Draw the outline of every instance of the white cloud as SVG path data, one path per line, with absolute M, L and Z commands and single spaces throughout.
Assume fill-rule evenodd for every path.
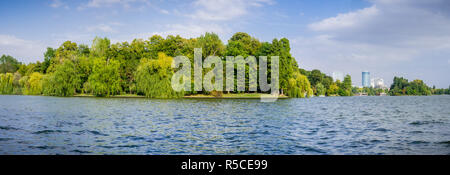
M 117 32 L 117 31 L 113 29 L 110 25 L 104 24 L 97 24 L 99 25 L 90 26 L 86 28 L 88 32 L 96 32 L 98 31 L 108 33 L 113 33 Z
M 191 15 L 187 15 L 195 19 L 214 21 L 219 21 L 230 20 L 247 14 L 251 8 L 260 7 L 269 4 L 269 5 L 273 3 L 271 0 L 198 0 L 193 3 L 197 10 Z
M 37 58 L 36 55 L 43 55 L 43 54 L 45 50 L 45 45 L 39 42 L 34 41 L 30 41 L 18 38 L 14 36 L 8 35 L 1 35 L 0 33 L 0 53 L 10 55 L 14 57 L 20 61 L 25 63 L 34 62 L 38 60 L 42 60 L 42 58 Z
M 379 45 L 381 44 L 398 47 L 411 46 L 419 46 L 428 48 L 433 47 L 437 47 L 448 46 L 447 42 L 450 37 L 450 12 L 438 10 L 442 7 L 450 7 L 450 2 L 441 0 L 427 1 L 405 1 L 399 0 L 395 1 L 377 0 L 371 7 L 356 11 L 338 15 L 309 25 L 310 29 L 317 32 L 332 35 L 336 40 L 348 42 L 355 42 L 370 43 Z M 439 2 L 442 4 L 435 4 Z
M 115 5 L 119 5 L 123 7 L 124 8 L 128 8 L 132 7 L 133 4 L 144 5 L 150 5 L 150 2 L 147 0 L 89 0 L 88 2 L 78 7 L 79 10 L 82 10 L 86 8 L 97 8 L 110 7 Z
M 448 80 L 439 82 L 436 77 L 437 72 L 450 74 L 448 65 L 441 65 L 447 60 L 450 53 L 450 10 L 450 1 L 440 0 L 423 1 L 417 0 L 406 1 L 402 0 L 391 1 L 385 0 L 373 0 L 370 7 L 351 12 L 341 14 L 312 23 L 307 27 L 317 35 L 312 37 L 298 37 L 293 43 L 293 51 L 301 65 L 305 65 L 309 68 L 317 68 L 325 70 L 332 68 L 344 70 L 352 75 L 356 85 L 360 82 L 361 70 L 366 69 L 372 70 L 372 74 L 379 75 L 389 82 L 393 76 L 406 73 L 411 76 L 418 76 L 409 79 L 422 78 L 430 80 L 431 84 L 450 83 Z
M 58 8 L 58 7 L 62 6 L 62 2 L 59 0 L 53 0 L 51 4 L 49 5 L 54 8 Z
M 58 8 L 62 7 L 66 9 L 69 9 L 69 6 L 61 1 L 62 0 L 52 0 L 51 5 L 50 3 L 50 7 L 54 8 Z
M 160 9 L 160 12 L 164 14 L 169 14 L 169 11 L 168 11 L 164 9 Z
M 380 13 L 376 6 L 375 5 L 370 7 L 366 8 L 353 12 L 341 14 L 339 14 L 335 17 L 328 18 L 323 20 L 319 22 L 313 23 L 309 25 L 309 28 L 316 31 L 326 31 L 343 29 L 347 28 L 358 27 L 358 25 L 362 25 L 366 22 L 364 21 L 370 20 L 375 17 Z

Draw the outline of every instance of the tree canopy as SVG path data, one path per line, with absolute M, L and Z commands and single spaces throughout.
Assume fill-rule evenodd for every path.
M 431 88 L 426 85 L 422 80 L 415 80 L 410 82 L 406 79 L 402 77 L 394 77 L 393 82 L 390 88 L 389 94 L 394 96 L 409 95 L 429 95 L 433 94 Z
M 267 73 L 268 77 L 267 81 L 271 84 L 271 56 L 279 56 L 279 84 L 280 93 L 293 97 L 306 97 L 315 95 L 340 96 L 350 96 L 361 91 L 357 88 L 352 88 L 352 80 L 348 74 L 343 82 L 335 81 L 329 76 L 317 69 L 309 71 L 300 68 L 296 60 L 291 54 L 290 41 L 286 38 L 274 39 L 270 42 L 262 42 L 246 33 L 238 32 L 229 39 L 227 44 L 223 43 L 218 35 L 213 33 L 207 33 L 195 38 L 186 38 L 170 35 L 165 37 L 154 35 L 147 39 L 135 39 L 131 42 L 112 43 L 108 38 L 95 37 L 90 46 L 69 41 L 65 41 L 57 48 L 48 47 L 43 55 L 45 60 L 26 64 L 21 63 L 11 56 L 3 55 L 0 59 L 0 94 L 21 94 L 36 95 L 71 96 L 78 94 L 90 94 L 98 96 L 110 96 L 124 94 L 134 94 L 143 95 L 152 98 L 177 98 L 186 95 L 201 93 L 207 94 L 210 92 L 202 91 L 197 92 L 193 89 L 179 93 L 174 92 L 171 87 L 171 77 L 175 70 L 169 64 L 174 56 L 184 55 L 190 60 L 193 68 L 194 48 L 202 48 L 204 58 L 211 55 L 220 57 L 225 66 L 226 62 L 225 56 L 255 56 L 258 65 L 260 56 L 267 56 L 268 66 Z M 443 89 L 428 88 L 420 79 L 410 82 L 406 79 L 395 77 L 389 95 L 414 95 L 445 94 L 449 90 Z M 249 84 L 256 80 L 254 76 L 250 77 L 248 73 L 254 69 L 245 63 L 245 90 L 239 90 L 235 87 L 225 93 L 241 93 L 250 92 Z M 222 84 L 226 86 L 226 81 L 236 81 L 237 77 L 236 66 L 233 79 L 224 79 Z M 263 93 L 260 86 L 257 81 L 257 92 Z M 212 69 L 213 68 L 203 68 L 203 77 L 207 71 Z M 375 95 L 380 90 L 373 90 Z
M 62 64 L 57 66 L 55 72 L 52 73 L 47 75 L 46 76 L 43 82 L 43 94 L 53 96 L 72 96 L 76 93 L 76 89 L 78 89 L 80 85 L 80 83 L 79 74 L 77 74 L 75 65 L 74 64 L 71 60 L 65 60 Z
M 0 73 L 12 73 L 16 72 L 19 68 L 21 64 L 21 63 L 14 58 L 14 57 L 7 55 L 2 55 L 0 58 Z
M 136 72 L 137 88 L 137 92 L 141 93 L 147 97 L 154 98 L 175 98 L 183 96 L 183 92 L 176 92 L 172 89 L 171 84 L 171 78 L 173 74 L 173 70 L 171 66 L 173 58 L 159 52 L 158 59 L 154 60 L 145 58 L 140 60 L 141 61 Z

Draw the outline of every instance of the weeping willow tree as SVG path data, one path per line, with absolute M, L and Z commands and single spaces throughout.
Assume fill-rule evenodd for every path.
M 309 96 L 313 95 L 313 91 L 311 88 L 310 82 L 309 81 L 306 76 L 298 72 L 294 72 L 292 78 L 290 78 L 288 79 L 287 94 L 289 97 L 298 98 L 311 97 Z
M 0 94 L 13 94 L 14 90 L 13 81 L 14 83 L 14 77 L 12 73 L 7 73 L 5 74 L 0 74 Z
M 94 95 L 102 97 L 106 96 L 110 96 L 120 94 L 122 90 L 121 87 L 121 79 L 119 71 L 120 66 L 119 62 L 113 59 L 106 60 L 106 59 L 101 57 L 97 58 L 93 61 L 93 67 L 92 72 L 88 79 L 89 91 L 93 93 Z
M 158 53 L 158 59 L 147 59 L 145 58 L 141 59 L 140 63 L 138 67 L 135 75 L 136 79 L 137 85 L 136 85 L 138 93 L 140 93 L 150 98 L 178 98 L 183 96 L 185 94 L 182 92 L 175 92 L 171 86 L 171 78 L 173 74 L 173 70 L 171 66 L 173 58 L 165 55 L 164 53 Z
M 44 76 L 36 71 L 29 76 L 25 76 L 20 79 L 20 84 L 22 85 L 23 89 L 23 94 L 26 95 L 41 95 L 42 93 L 42 80 Z
M 75 69 L 75 66 L 72 61 L 69 60 L 65 60 L 63 64 L 57 66 L 55 72 L 44 77 L 43 82 L 43 94 L 45 95 L 56 96 L 73 96 L 77 88 L 79 88 L 79 82 L 80 80 L 78 75 Z

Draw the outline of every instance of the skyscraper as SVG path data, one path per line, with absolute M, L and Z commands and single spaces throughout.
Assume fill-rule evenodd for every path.
M 371 83 L 370 76 L 370 72 L 366 71 L 363 71 L 362 74 L 362 86 L 365 87 L 370 87 Z

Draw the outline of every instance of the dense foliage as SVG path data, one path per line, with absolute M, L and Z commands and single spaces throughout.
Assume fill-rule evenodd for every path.
M 7 55 L 2 55 L 0 58 L 0 73 L 15 72 L 18 70 L 21 63 L 16 60 L 16 59 L 11 56 Z
M 132 94 L 143 95 L 150 98 L 176 98 L 196 93 L 209 94 L 209 92 L 203 91 L 197 92 L 192 90 L 176 93 L 171 87 L 171 78 L 175 70 L 171 68 L 171 61 L 174 56 L 183 55 L 189 58 L 193 64 L 194 54 L 194 48 L 202 48 L 203 58 L 212 55 L 221 57 L 225 65 L 226 60 L 225 56 L 255 56 L 259 63 L 258 56 L 269 56 L 268 82 L 271 82 L 270 56 L 279 56 L 280 84 L 280 93 L 293 97 L 304 97 L 325 95 L 330 96 L 349 96 L 362 91 L 352 87 L 351 77 L 347 75 L 343 82 L 335 81 L 329 76 L 318 70 L 307 71 L 299 68 L 297 62 L 290 52 L 290 44 L 287 38 L 275 39 L 270 42 L 262 42 L 246 33 L 238 32 L 231 37 L 226 45 L 220 40 L 219 36 L 213 33 L 206 33 L 200 37 L 188 39 L 170 35 L 164 38 L 156 34 L 147 40 L 135 39 L 131 43 L 126 42 L 111 44 L 110 39 L 96 37 L 93 41 L 91 47 L 69 41 L 64 42 L 59 48 L 47 48 L 44 54 L 44 61 L 26 64 L 22 64 L 12 57 L 4 55 L 0 58 L 0 94 L 9 94 L 41 95 L 62 96 L 72 96 L 78 94 L 90 94 L 98 96 L 111 96 L 123 94 Z M 441 89 L 430 89 L 420 80 L 409 82 L 396 77 L 389 93 L 393 95 L 413 95 L 446 94 L 449 90 Z M 255 77 L 248 77 L 249 66 L 245 65 L 245 91 L 235 89 L 223 93 L 242 93 L 249 92 L 249 81 Z M 366 90 L 371 94 L 378 93 L 379 89 L 372 93 L 370 88 Z M 203 75 L 210 69 L 204 69 Z M 257 91 L 261 92 L 258 84 Z M 233 75 L 236 79 L 236 71 Z
M 313 95 L 313 91 L 311 88 L 309 81 L 306 76 L 299 73 L 300 72 L 295 72 L 291 79 L 290 77 L 288 81 L 288 83 L 287 90 L 288 88 L 287 95 L 291 97 L 295 97 L 300 98 L 309 97 Z
M 325 85 L 324 87 L 321 83 L 317 83 L 319 84 L 316 84 L 316 94 L 317 96 L 321 96 L 326 94 L 326 90 Z
M 330 88 L 334 88 L 336 87 L 329 87 L 334 83 L 332 77 L 329 76 L 323 73 L 319 70 L 315 69 L 311 71 L 307 71 L 303 69 L 300 69 L 300 72 L 308 77 L 315 95 L 319 96 L 322 95 L 326 95 L 330 96 L 332 95 L 336 95 L 337 91 L 337 89 L 336 89 L 336 93 L 332 92 L 335 90 L 333 89 L 331 89 L 329 94 L 327 90 L 329 90 Z M 326 91 L 321 91 L 324 90 Z
M 262 43 L 257 39 L 252 37 L 246 33 L 238 32 L 230 38 L 226 46 L 217 35 L 213 33 L 207 33 L 197 38 L 186 39 L 179 36 L 169 36 L 165 38 L 155 35 L 146 40 L 136 39 L 130 43 L 127 42 L 112 44 L 109 39 L 96 37 L 91 46 L 79 45 L 70 41 L 64 42 L 59 48 L 55 49 L 49 47 L 44 54 L 44 62 L 22 64 L 10 56 L 2 56 L 0 70 L 4 73 L 9 72 L 9 74 L 3 74 L 1 78 L 1 94 L 8 94 L 49 95 L 56 96 L 71 96 L 84 93 L 99 96 L 109 96 L 123 94 L 133 94 L 144 95 L 151 98 L 176 98 L 188 94 L 202 93 L 206 94 L 209 92 L 200 92 L 188 91 L 180 93 L 174 92 L 171 87 L 171 77 L 174 72 L 170 63 L 173 57 L 180 55 L 187 56 L 193 63 L 194 48 L 202 48 L 204 58 L 211 55 L 218 56 L 225 60 L 225 56 L 241 56 L 246 57 L 252 55 L 258 59 L 258 56 L 279 56 L 280 64 L 280 93 L 284 93 L 293 97 L 303 97 L 313 95 L 309 80 L 306 76 L 301 74 L 296 61 L 291 55 L 289 42 L 286 38 L 274 39 L 271 43 L 267 42 Z M 246 64 L 246 91 L 227 91 L 227 93 L 236 93 L 249 92 L 248 82 L 250 78 L 248 76 L 249 68 Z M 271 70 L 269 66 L 268 72 L 270 76 Z
M 350 96 L 354 95 L 352 93 L 352 81 L 350 76 L 348 75 L 346 75 L 343 82 L 338 84 L 339 88 L 338 93 L 340 96 Z
M 14 78 L 12 73 L 8 73 L 4 74 L 0 74 L 0 94 L 12 94 L 13 92 L 13 88 L 14 88 L 13 84 Z
M 365 87 L 361 88 L 353 87 L 352 90 L 353 94 L 357 94 L 362 93 L 367 94 L 369 96 L 378 96 L 382 94 L 387 95 L 388 93 L 388 89 L 384 88 Z
M 436 89 L 435 86 L 433 86 L 432 93 L 436 95 L 439 95 L 450 94 L 450 85 L 448 89 L 440 88 L 442 89 Z
M 183 96 L 183 92 L 177 92 L 172 89 L 171 84 L 171 78 L 174 72 L 171 67 L 172 61 L 172 57 L 167 56 L 163 53 L 158 54 L 158 59 L 155 60 L 143 58 L 140 63 L 137 69 L 136 75 L 137 85 L 137 92 L 151 98 L 175 98 Z
M 406 79 L 402 77 L 394 77 L 393 83 L 390 88 L 389 94 L 394 96 L 409 95 L 431 95 L 431 88 L 426 85 L 422 80 L 415 80 L 410 82 Z
M 34 72 L 29 76 L 25 76 L 20 79 L 20 83 L 22 86 L 24 90 L 23 89 L 23 94 L 28 95 L 41 95 L 42 93 L 42 88 L 43 90 L 42 83 L 43 76 L 42 74 L 38 72 Z
M 89 77 L 85 89 L 95 95 L 100 97 L 116 95 L 120 94 L 122 91 L 121 83 L 121 79 L 119 71 L 120 65 L 118 61 L 113 59 L 108 60 L 102 57 L 95 58 L 93 62 L 93 66 L 91 75 Z
M 62 64 L 57 66 L 54 72 L 45 76 L 43 82 L 43 94 L 47 95 L 56 96 L 72 96 L 76 93 L 76 89 L 78 89 L 80 85 L 80 81 L 78 73 L 76 72 L 76 68 L 73 62 L 69 60 L 65 60 Z

